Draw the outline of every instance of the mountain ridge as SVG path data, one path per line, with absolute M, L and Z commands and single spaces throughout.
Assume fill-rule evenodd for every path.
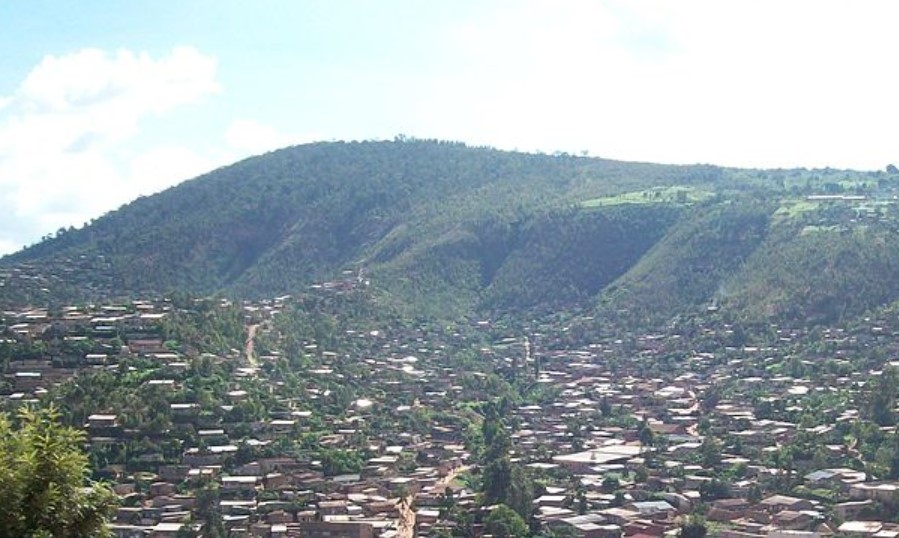
M 857 314 L 899 299 L 890 289 L 899 279 L 891 232 L 896 226 L 895 177 L 889 173 L 830 170 L 756 170 L 624 162 L 588 157 L 515 153 L 440 141 L 400 140 L 391 142 L 329 142 L 290 147 L 220 168 L 152 196 L 139 198 L 77 230 L 69 230 L 0 260 L 3 277 L 0 300 L 6 303 L 94 300 L 100 297 L 158 294 L 179 290 L 196 294 L 241 297 L 275 296 L 358 269 L 391 300 L 417 314 L 440 317 L 469 316 L 577 308 L 607 316 L 659 321 L 712 305 L 755 321 L 787 316 L 828 319 Z M 796 276 L 789 268 L 814 266 L 803 256 L 824 258 L 829 272 Z M 864 273 L 867 266 L 883 271 L 883 283 Z M 853 240 L 826 240 L 831 233 L 848 234 Z M 810 293 L 811 288 L 840 290 L 831 295 Z M 857 252 L 859 263 L 839 262 Z M 891 252 L 878 254 L 878 246 L 889 245 Z

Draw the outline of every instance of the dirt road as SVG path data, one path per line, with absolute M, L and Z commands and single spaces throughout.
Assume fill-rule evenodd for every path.
M 452 470 L 445 476 L 436 482 L 434 488 L 436 492 L 443 493 L 447 487 L 449 487 L 453 480 L 460 474 L 471 469 L 471 465 L 463 465 Z
M 415 534 L 416 514 L 412 507 L 414 499 L 413 495 L 409 494 L 399 500 L 399 518 L 396 538 L 414 538 Z
M 399 504 L 399 516 L 397 532 L 397 538 L 415 538 L 415 534 L 416 514 L 413 508 L 414 496 L 410 494 L 400 499 Z M 468 470 L 471 466 L 460 466 L 449 473 L 436 482 L 434 486 L 435 493 L 443 493 L 445 490 L 459 474 Z
M 248 325 L 247 332 L 247 337 L 245 343 L 245 354 L 246 360 L 250 366 L 255 368 L 259 366 L 255 356 L 254 347 L 254 340 L 257 329 L 259 325 L 258 324 Z

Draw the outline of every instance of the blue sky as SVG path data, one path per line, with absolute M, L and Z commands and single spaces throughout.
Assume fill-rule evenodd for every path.
M 280 147 L 317 140 L 386 139 L 402 134 L 529 151 L 565 151 L 628 160 L 758 167 L 822 167 L 880 169 L 899 158 L 892 127 L 899 124 L 898 79 L 893 56 L 899 45 L 894 26 L 899 10 L 892 2 L 657 0 L 428 0 L 328 1 L 291 0 L 71 1 L 0 1 L 0 161 L 0 253 L 13 251 L 63 226 L 79 225 L 127 202 L 236 160 Z

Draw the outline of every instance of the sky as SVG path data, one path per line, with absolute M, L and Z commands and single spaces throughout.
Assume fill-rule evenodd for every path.
M 398 135 L 449 140 L 510 150 L 584 154 L 622 160 L 764 168 L 822 167 L 876 170 L 898 161 L 899 75 L 894 56 L 899 49 L 899 1 L 767 0 L 365 0 L 131 0 L 127 1 L 0 0 L 0 254 L 13 252 L 67 226 L 78 227 L 142 195 L 149 195 L 234 161 L 282 147 L 316 141 L 391 139 Z

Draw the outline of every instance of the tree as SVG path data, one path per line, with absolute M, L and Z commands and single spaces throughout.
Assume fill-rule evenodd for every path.
M 493 404 L 486 406 L 486 415 L 482 428 L 482 432 L 485 448 L 483 458 L 483 486 L 484 502 L 489 505 L 502 503 L 513 509 L 526 521 L 531 515 L 534 494 L 532 479 L 519 464 L 511 462 L 508 453 L 510 445 L 509 435 Z
M 751 504 L 755 504 L 762 500 L 762 494 L 761 490 L 757 484 L 752 484 L 749 489 L 747 495 L 747 499 Z
M 655 436 L 647 421 L 644 419 L 638 431 L 639 439 L 642 445 L 647 446 L 653 446 L 655 443 Z
M 700 405 L 703 412 L 710 413 L 718 404 L 722 397 L 721 390 L 719 385 L 711 385 L 700 397 Z
M 53 406 L 39 410 L 26 409 L 20 412 L 18 427 L 14 427 L 7 414 L 0 414 L 0 507 L 0 538 L 55 538 L 60 537 L 73 538 L 110 536 L 106 525 L 115 508 L 116 498 L 110 487 L 89 481 L 88 457 L 80 450 L 84 439 L 84 432 L 60 424 L 58 411 Z
M 700 450 L 701 460 L 702 464 L 707 468 L 713 468 L 721 463 L 721 457 L 722 445 L 720 441 L 710 436 L 706 436 L 703 440 Z
M 511 484 L 511 463 L 508 457 L 504 457 L 490 461 L 483 470 L 483 477 L 485 502 L 490 504 L 504 501 Z
M 583 515 L 587 513 L 589 506 L 585 488 L 579 483 L 576 493 L 575 499 L 576 503 L 577 511 L 578 515 Z
M 617 490 L 620 486 L 620 482 L 618 478 L 610 475 L 606 476 L 602 482 L 601 487 L 602 491 L 606 493 L 612 493 Z
M 217 482 L 210 482 L 197 492 L 196 499 L 196 507 L 195 511 L 196 519 L 202 523 L 202 532 L 201 536 L 204 538 L 222 538 L 226 536 L 226 531 L 224 525 L 222 514 L 219 507 L 220 494 Z
M 527 470 L 518 463 L 514 463 L 512 468 L 511 477 L 511 482 L 504 501 L 507 504 L 526 521 L 530 520 L 533 510 L 534 490 L 533 481 Z
M 529 528 L 526 522 L 521 516 L 508 506 L 504 504 L 498 504 L 490 513 L 485 520 L 485 532 L 497 538 L 523 538 L 529 536 Z
M 600 412 L 604 418 L 608 417 L 612 415 L 612 407 L 610 403 L 607 395 L 604 395 L 602 399 L 600 400 L 600 404 L 599 408 Z
M 321 462 L 324 474 L 330 476 L 359 472 L 363 466 L 363 462 L 360 457 L 355 451 L 339 449 L 324 449 L 320 454 Z
M 635 469 L 634 474 L 634 481 L 639 484 L 644 484 L 649 478 L 649 474 L 648 470 L 645 466 L 641 465 Z
M 896 418 L 893 410 L 895 406 L 899 389 L 899 372 L 893 367 L 889 365 L 883 369 L 882 374 L 866 384 L 861 407 L 862 416 L 871 420 L 880 426 L 890 426 L 896 424 Z
M 691 517 L 689 521 L 680 527 L 679 538 L 705 538 L 707 531 L 706 525 L 702 518 L 696 517 Z
M 699 490 L 700 496 L 703 501 L 711 501 L 719 499 L 728 498 L 730 495 L 730 488 L 728 484 L 718 479 L 713 479 L 713 480 L 701 483 Z

